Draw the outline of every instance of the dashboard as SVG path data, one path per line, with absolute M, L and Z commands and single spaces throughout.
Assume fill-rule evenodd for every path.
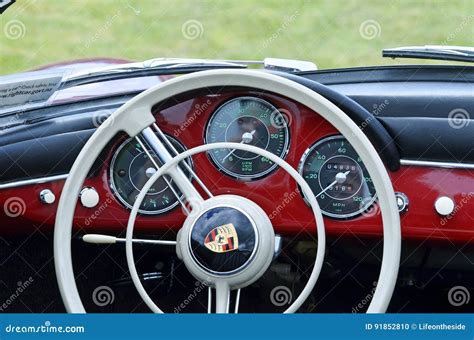
M 310 186 L 322 210 L 327 234 L 353 236 L 382 235 L 382 223 L 375 190 L 366 168 L 353 148 L 339 132 L 316 113 L 288 98 L 269 93 L 256 92 L 251 89 L 228 89 L 184 98 L 178 98 L 156 105 L 153 111 L 157 124 L 167 137 L 167 147 L 172 154 L 204 144 L 224 141 L 251 144 L 265 149 L 284 159 L 300 173 Z M 474 169 L 463 167 L 447 167 L 444 161 L 418 165 L 414 162 L 402 162 L 399 170 L 389 172 L 397 196 L 402 224 L 402 236 L 407 239 L 449 240 L 453 242 L 471 242 L 474 238 Z M 266 211 L 278 233 L 313 238 L 315 234 L 314 220 L 304 196 L 290 176 L 266 158 L 235 150 L 219 149 L 190 158 L 181 168 L 190 177 L 195 171 L 214 195 L 231 193 L 244 196 L 255 202 Z M 162 164 L 143 140 L 119 134 L 106 148 L 84 184 L 84 196 L 78 202 L 74 223 L 76 227 L 85 231 L 105 231 L 119 233 L 125 229 L 131 207 L 142 186 Z M 36 228 L 52 229 L 58 200 L 65 178 L 64 174 L 56 174 L 39 180 L 23 180 L 20 184 L 9 182 L 0 187 L 0 202 L 5 205 L 9 198 L 16 196 L 25 206 L 19 219 L 2 216 L 2 222 L 10 232 L 18 232 L 18 227 L 27 221 Z M 169 177 L 163 177 L 156 182 L 141 205 L 135 229 L 140 231 L 166 234 L 178 231 L 185 218 L 180 202 L 182 195 Z M 447 198 L 454 202 L 455 213 L 441 215 L 435 206 L 440 198 Z M 380 117 L 388 131 L 393 127 L 389 117 Z M 44 201 L 45 190 L 57 198 L 50 203 Z M 92 203 L 83 203 L 87 194 L 92 193 Z M 391 133 L 396 140 L 400 135 Z
M 319 140 L 308 147 L 299 160 L 298 171 L 309 184 L 322 209 L 324 215 L 337 219 L 348 219 L 364 213 L 371 208 L 376 199 L 375 189 L 365 166 L 353 148 L 342 135 L 333 135 Z M 237 96 L 223 102 L 209 117 L 205 125 L 203 139 L 205 143 L 228 142 L 249 144 L 269 151 L 281 158 L 285 159 L 290 151 L 290 126 L 294 116 L 286 109 L 278 109 L 266 100 L 255 96 Z M 115 196 L 129 209 L 133 206 L 134 200 L 147 180 L 151 177 L 162 164 L 143 139 L 135 138 L 124 141 L 115 152 L 110 165 L 110 178 L 111 188 Z M 277 169 L 277 165 L 266 158 L 254 154 L 233 149 L 218 149 L 210 152 L 208 158 L 217 170 L 236 181 L 252 181 L 263 180 Z M 142 214 L 162 214 L 179 205 L 182 195 L 177 187 L 173 186 L 172 179 L 167 177 L 159 180 L 147 194 L 140 210 Z M 182 152 L 187 148 L 174 137 L 166 135 L 172 146 L 170 152 L 176 154 Z M 193 167 L 193 161 L 189 159 L 188 166 Z

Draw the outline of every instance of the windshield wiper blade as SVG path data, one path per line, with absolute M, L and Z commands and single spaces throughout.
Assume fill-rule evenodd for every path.
M 140 62 L 117 65 L 84 72 L 84 71 L 73 74 L 64 78 L 62 82 L 62 89 L 70 87 L 104 81 L 108 81 L 134 77 L 143 77 L 179 74 L 200 71 L 208 69 L 229 68 L 246 68 L 247 64 L 234 62 L 209 60 L 191 59 L 177 59 L 159 58 Z
M 470 47 L 454 46 L 427 45 L 425 46 L 411 46 L 388 49 L 384 49 L 382 52 L 382 57 L 399 58 L 410 58 L 423 59 L 442 60 L 466 62 L 474 62 L 474 48 Z

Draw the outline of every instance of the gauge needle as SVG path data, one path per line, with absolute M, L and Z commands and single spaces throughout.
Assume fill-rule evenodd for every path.
M 335 181 L 330 184 L 317 195 L 314 197 L 317 198 L 324 193 L 335 184 L 341 184 L 345 182 L 347 178 L 347 176 L 350 172 L 351 171 L 347 171 L 344 173 L 340 172 L 336 174 Z
M 247 144 L 253 141 L 253 135 L 255 134 L 256 130 L 252 130 L 251 132 L 246 132 L 242 135 L 241 144 L 243 143 Z M 236 149 L 232 149 L 222 160 L 222 162 L 223 162 L 236 151 Z

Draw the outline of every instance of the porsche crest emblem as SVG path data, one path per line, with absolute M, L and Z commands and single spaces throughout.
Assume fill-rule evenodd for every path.
M 223 225 L 219 226 L 211 230 L 207 235 L 204 241 L 205 247 L 212 251 L 216 253 L 222 253 L 237 250 L 239 245 L 237 233 L 233 223 Z

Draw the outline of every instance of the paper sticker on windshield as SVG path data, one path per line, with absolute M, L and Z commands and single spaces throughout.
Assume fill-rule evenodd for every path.
M 47 101 L 58 88 L 62 80 L 62 76 L 36 76 L 38 75 L 32 77 L 24 76 L 23 79 L 9 79 L 9 81 L 2 81 L 0 78 L 0 108 L 3 109 L 10 106 L 18 106 L 27 104 Z

